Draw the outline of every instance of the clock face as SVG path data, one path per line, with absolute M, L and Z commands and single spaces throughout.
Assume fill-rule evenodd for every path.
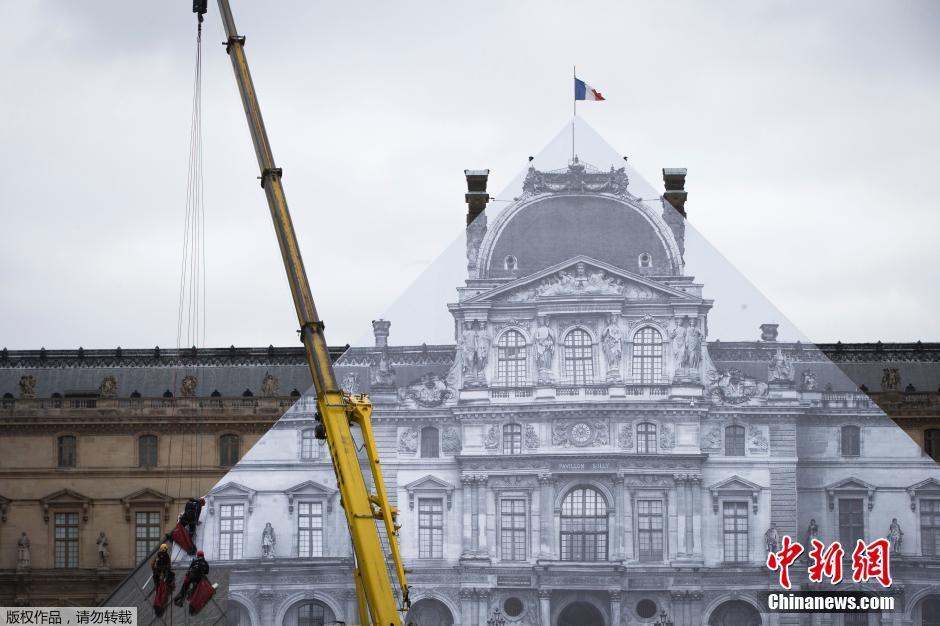
M 580 422 L 573 425 L 570 430 L 570 440 L 576 445 L 585 445 L 591 442 L 593 434 L 591 427 L 588 424 Z

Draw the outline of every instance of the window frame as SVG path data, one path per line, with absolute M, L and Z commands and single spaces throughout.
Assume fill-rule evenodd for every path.
M 218 504 L 219 512 L 218 540 L 219 544 L 219 560 L 226 561 L 241 560 L 244 556 L 244 540 L 246 527 L 248 506 L 243 502 L 222 502 Z M 232 528 L 228 529 L 223 528 L 226 520 L 233 520 L 233 527 L 235 520 L 241 520 L 241 528 L 237 529 Z M 226 509 L 231 507 L 233 514 L 236 507 L 240 507 L 240 516 L 226 514 Z M 238 542 L 233 541 L 237 535 Z
M 636 557 L 639 562 L 647 562 L 651 563 L 664 562 L 667 556 L 666 533 L 666 522 L 667 518 L 666 501 L 662 495 L 658 494 L 641 495 L 637 496 L 634 505 L 636 524 Z M 660 506 L 658 511 L 643 512 L 642 503 L 652 504 L 656 503 Z M 649 537 L 649 546 L 644 555 L 643 547 L 643 536 Z M 659 553 L 655 553 L 654 546 L 656 536 L 659 540 Z M 649 520 L 649 525 L 645 528 L 642 520 Z M 653 524 L 658 519 L 659 527 L 655 528 Z
M 567 491 L 561 500 L 558 531 L 559 541 L 559 560 L 577 562 L 607 562 L 610 558 L 610 508 L 607 498 L 601 490 L 591 485 L 576 485 Z M 573 498 L 581 491 L 580 511 L 566 512 L 570 500 L 572 509 L 577 505 Z M 589 507 L 586 496 L 589 493 L 593 494 L 593 513 L 588 512 Z M 593 558 L 586 558 L 590 549 Z M 603 524 L 603 530 L 599 530 L 601 520 Z M 598 504 L 604 509 L 600 513 Z M 602 548 L 598 547 L 600 543 L 604 544 Z M 592 526 L 591 521 L 595 522 Z
M 153 468 L 159 466 L 159 439 L 157 435 L 150 433 L 146 433 L 138 436 L 137 440 L 138 464 L 138 468 Z M 148 456 L 152 452 L 152 464 L 149 458 L 144 459 L 144 441 L 153 441 L 152 450 L 148 447 Z
M 429 425 L 421 428 L 419 440 L 419 458 L 424 458 L 428 459 L 441 458 L 441 430 L 434 426 Z M 432 430 L 434 432 L 433 439 L 430 435 Z M 434 454 L 431 454 L 430 448 L 433 448 Z
M 444 535 L 445 527 L 444 510 L 445 503 L 442 497 L 419 497 L 417 504 L 418 558 L 422 560 L 443 560 Z
M 218 439 L 219 459 L 219 466 L 224 467 L 231 467 L 237 464 L 241 458 L 240 451 L 240 447 L 241 439 L 239 435 L 235 433 L 224 433 L 219 435 Z M 230 444 L 226 446 L 227 442 L 234 442 L 234 462 L 226 462 L 232 458 L 232 449 Z
M 849 553 L 856 547 L 856 539 L 865 539 L 865 498 L 858 496 L 843 496 L 837 498 L 837 503 L 836 520 L 839 540 L 845 550 Z M 846 516 L 858 514 L 859 519 L 858 523 L 852 522 L 849 526 L 844 526 L 843 521 L 843 512 Z M 856 502 L 858 506 L 858 511 L 848 511 L 848 507 L 843 507 L 844 502 L 853 502 L 853 509 Z M 860 531 L 856 537 L 849 538 L 847 530 L 856 528 L 857 526 Z
M 918 519 L 921 548 L 921 556 L 936 557 L 940 556 L 940 498 L 928 497 L 921 497 L 918 503 Z M 932 524 L 926 527 L 924 525 L 924 518 L 929 515 L 933 517 Z M 932 538 L 933 542 L 933 546 L 931 550 L 927 549 L 927 545 L 928 538 Z M 925 511 L 925 503 L 933 510 Z
M 56 455 L 57 469 L 75 468 L 78 466 L 77 460 L 78 454 L 78 436 L 71 433 L 66 433 L 56 436 Z M 66 450 L 70 449 L 70 458 L 65 457 L 65 463 L 63 453 Z M 67 439 L 71 441 L 70 447 L 63 445 Z
M 525 335 L 518 330 L 511 328 L 502 333 L 497 340 L 496 347 L 496 374 L 495 378 L 497 386 L 514 387 L 525 386 L 528 382 L 528 346 Z
M 631 377 L 633 384 L 661 384 L 663 380 L 663 335 L 658 328 L 647 325 L 638 329 L 632 336 Z
M 80 567 L 81 552 L 80 547 L 82 514 L 76 511 L 55 511 L 53 515 L 53 569 L 76 569 Z M 64 537 L 59 537 L 60 528 L 64 530 Z M 62 551 L 60 562 L 60 546 Z
M 300 429 L 300 459 L 303 461 L 315 461 L 319 459 L 320 452 L 316 437 L 316 429 L 313 427 Z
M 924 451 L 929 457 L 938 462 L 940 462 L 940 428 L 926 428 L 923 433 L 923 447 Z
M 498 543 L 500 551 L 500 559 L 504 561 L 521 562 L 526 561 L 528 556 L 528 522 L 529 504 L 528 499 L 523 495 L 507 495 L 498 497 L 499 505 L 499 517 L 498 528 L 499 532 Z M 506 510 L 506 503 L 512 503 L 510 511 Z M 521 526 L 518 525 L 521 517 Z M 507 526 L 507 515 L 509 522 Z
M 636 450 L 638 454 L 656 454 L 658 451 L 658 428 L 656 423 L 647 421 L 637 423 L 636 428 Z M 647 426 L 652 427 L 651 431 L 646 429 L 643 433 L 640 429 Z M 651 440 L 652 444 L 652 450 L 648 445 Z
M 840 455 L 843 457 L 857 457 L 861 456 L 861 429 L 858 425 L 846 424 L 840 427 Z M 846 449 L 847 438 L 846 433 L 854 433 L 848 438 L 848 443 L 851 444 L 849 450 Z
M 297 502 L 297 520 L 296 524 L 297 538 L 297 558 L 319 558 L 325 556 L 326 518 L 327 508 L 323 500 L 302 500 Z M 304 543 L 302 539 L 306 535 L 309 542 L 307 554 L 304 554 Z M 304 518 L 309 518 L 311 524 L 306 527 L 301 526 Z M 310 513 L 304 514 L 304 506 L 310 507 Z M 314 507 L 319 507 L 319 514 L 313 512 Z M 319 519 L 319 528 L 315 524 L 317 519 Z
M 751 506 L 749 502 L 741 500 L 722 500 L 721 521 L 723 560 L 727 563 L 746 563 L 750 561 L 750 512 Z M 728 512 L 729 506 L 734 508 L 733 514 L 730 518 L 733 522 L 731 530 L 728 526 L 729 517 Z M 732 550 L 729 556 L 729 535 L 732 542 Z M 743 539 L 743 547 L 739 544 Z M 743 528 L 740 527 L 743 519 Z
M 724 456 L 733 457 L 743 457 L 747 455 L 747 434 L 746 429 L 743 425 L 737 424 L 729 424 L 724 429 Z M 733 448 L 731 444 L 735 444 Z
M 566 332 L 562 341 L 563 353 L 563 372 L 565 383 L 571 385 L 593 385 L 595 380 L 594 341 L 592 335 L 582 327 L 575 327 Z
M 154 548 L 160 544 L 163 537 L 163 514 L 158 510 L 147 509 L 147 510 L 134 510 L 134 545 L 135 563 L 139 564 L 143 562 Z M 145 516 L 148 518 L 143 525 L 141 523 L 141 516 Z M 144 537 L 141 536 L 141 528 L 145 529 Z M 156 529 L 155 533 L 151 535 L 151 532 Z M 155 520 L 151 516 L 155 516 Z
M 515 455 L 522 454 L 523 450 L 523 428 L 521 424 L 513 422 L 502 425 L 502 454 L 507 455 Z

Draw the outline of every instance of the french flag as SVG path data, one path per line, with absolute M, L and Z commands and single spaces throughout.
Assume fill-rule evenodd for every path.
M 575 100 L 600 101 L 606 100 L 601 93 L 583 81 L 576 77 L 574 78 L 575 94 Z

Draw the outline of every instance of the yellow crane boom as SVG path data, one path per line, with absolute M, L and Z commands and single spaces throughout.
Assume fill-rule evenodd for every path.
M 407 582 L 397 543 L 396 510 L 388 501 L 371 424 L 372 405 L 366 394 L 351 396 L 342 392 L 337 384 L 324 333 L 324 325 L 318 315 L 310 289 L 281 181 L 281 169 L 275 165 L 244 51 L 245 38 L 238 34 L 228 0 L 217 0 L 226 35 L 226 48 L 232 63 L 259 165 L 261 182 L 267 199 L 300 326 L 300 333 L 315 387 L 318 414 L 322 427 L 317 430 L 325 437 L 329 448 L 355 555 L 355 581 L 359 600 L 360 620 L 366 623 L 366 610 L 374 626 L 401 626 L 400 610 L 406 610 L 409 605 Z M 402 609 L 397 605 L 376 522 L 383 521 L 402 596 Z M 351 430 L 352 423 L 359 427 L 373 477 L 375 494 L 368 491 Z M 194 0 L 194 12 L 205 13 L 206 0 Z

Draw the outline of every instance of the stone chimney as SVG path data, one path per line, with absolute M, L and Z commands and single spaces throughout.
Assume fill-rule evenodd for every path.
M 664 207 L 663 217 L 672 230 L 680 250 L 684 257 L 684 239 L 685 225 L 684 220 L 687 216 L 685 206 L 688 194 L 685 190 L 686 168 L 663 168 L 662 171 L 665 190 L 663 197 L 676 211 L 670 211 L 668 207 Z
M 465 198 L 468 208 L 466 220 L 467 224 L 466 241 L 467 267 L 469 276 L 474 278 L 476 272 L 480 246 L 486 233 L 486 218 L 485 209 L 490 198 L 487 192 L 487 186 L 489 169 L 482 170 L 465 170 L 467 185 L 467 191 Z
M 375 347 L 384 348 L 388 346 L 389 331 L 391 322 L 383 319 L 373 320 L 372 323 L 375 341 Z
M 776 341 L 778 334 L 778 328 L 779 324 L 771 323 L 765 323 L 760 325 L 761 335 L 761 341 Z

